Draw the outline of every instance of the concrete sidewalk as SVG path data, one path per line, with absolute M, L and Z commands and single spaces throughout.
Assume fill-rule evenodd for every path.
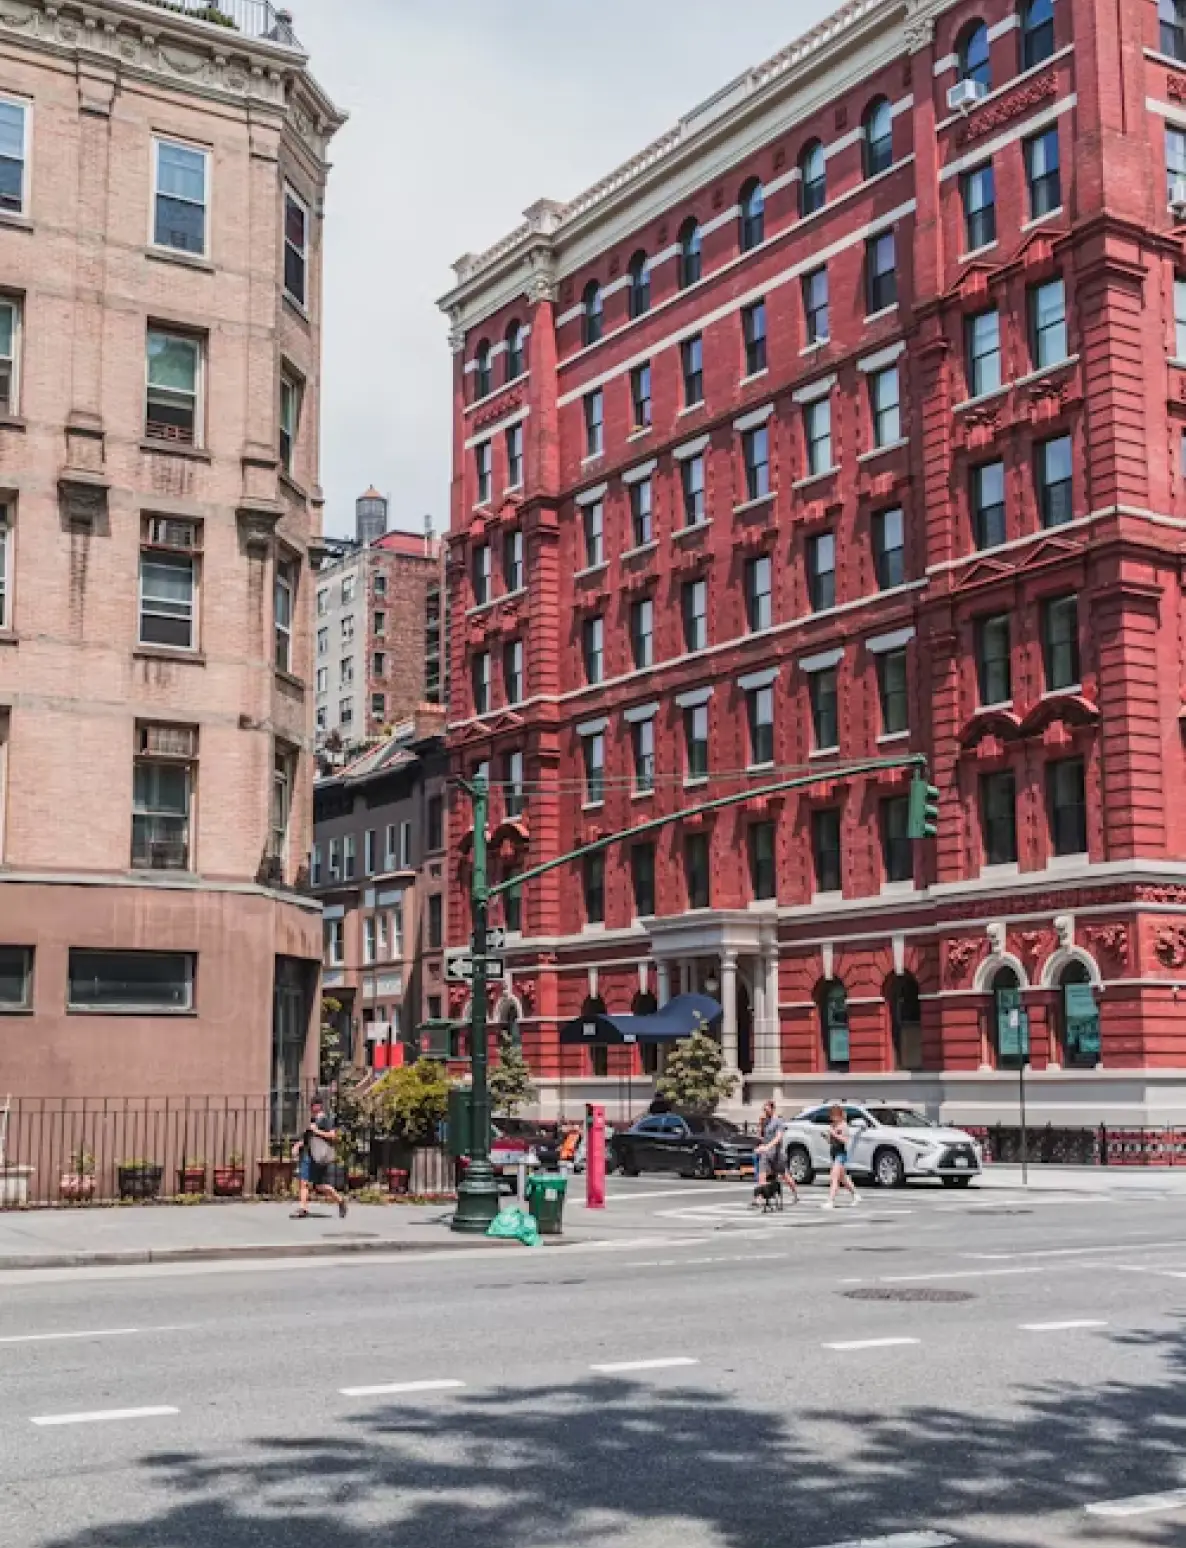
M 1131 1194 L 1186 1197 L 1186 1167 L 1162 1167 L 1076 1166 L 1034 1163 L 1028 1167 L 1028 1188 L 1033 1191 L 1070 1192 L 1117 1196 Z M 996 1163 L 986 1168 L 978 1186 L 989 1189 L 1022 1189 L 1021 1165 Z

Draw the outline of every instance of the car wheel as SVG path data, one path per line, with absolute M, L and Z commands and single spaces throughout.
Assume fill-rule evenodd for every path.
M 896 1188 L 904 1186 L 906 1178 L 905 1167 L 900 1154 L 892 1148 L 883 1147 L 875 1153 L 873 1165 L 873 1177 L 877 1185 L 886 1188 Z
M 810 1186 L 814 1179 L 815 1171 L 808 1151 L 804 1146 L 796 1144 L 789 1147 L 787 1153 L 787 1170 L 790 1177 L 797 1186 Z
M 944 1187 L 966 1187 L 970 1185 L 973 1177 L 969 1176 L 944 1176 L 940 1179 Z
M 695 1154 L 693 1160 L 692 1177 L 698 1180 L 707 1180 L 715 1177 L 715 1169 L 711 1152 L 700 1148 Z
M 636 1177 L 640 1175 L 640 1170 L 634 1159 L 628 1153 L 623 1156 L 620 1166 L 621 1174 L 627 1177 Z

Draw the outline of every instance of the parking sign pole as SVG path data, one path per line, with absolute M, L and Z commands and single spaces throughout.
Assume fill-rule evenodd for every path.
M 471 995 L 471 1160 L 459 1187 L 452 1227 L 453 1231 L 483 1235 L 499 1211 L 498 1187 L 490 1160 L 490 1108 L 488 1082 L 487 1003 L 487 933 L 489 901 L 486 836 L 488 797 L 487 782 L 480 778 L 462 786 L 471 796 L 473 815 L 473 861 L 471 885 L 473 940 Z

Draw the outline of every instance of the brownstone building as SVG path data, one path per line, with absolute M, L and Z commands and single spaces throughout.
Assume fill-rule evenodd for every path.
M 567 205 L 543 200 L 494 248 L 459 260 L 448 310 L 455 358 L 450 588 L 456 615 L 449 737 L 455 772 L 492 775 L 494 862 L 502 877 L 660 814 L 681 820 L 528 885 L 513 903 L 507 985 L 546 1093 L 607 1094 L 641 1075 L 639 1050 L 561 1049 L 557 1029 L 587 1008 L 625 1012 L 685 986 L 720 994 L 723 1046 L 747 1096 L 811 1100 L 841 1089 L 908 1096 L 962 1122 L 1015 1115 L 1020 1011 L 1029 1014 L 1035 1109 L 1041 1121 L 1155 1123 L 1186 1118 L 1186 828 L 1175 792 L 1186 774 L 1181 538 L 1186 528 L 1186 4 L 1171 0 L 850 0 L 835 15 L 695 108 L 665 135 Z M 922 755 L 941 794 L 938 840 L 912 846 L 905 834 L 910 758 Z M 464 879 L 469 826 L 459 813 L 450 838 Z M 736 808 L 692 815 L 710 797 L 750 792 Z M 762 793 L 781 778 L 813 774 L 810 788 Z M 459 887 L 452 939 L 469 933 Z
M 342 118 L 315 81 L 288 18 L 265 0 L 229 0 L 225 26 L 149 0 L 32 1 L 0 10 L 0 383 L 0 576 L 0 1089 L 20 1096 L 291 1093 L 305 1063 L 321 953 L 320 908 L 307 892 L 313 720 L 310 563 L 322 531 L 318 468 L 322 213 L 329 142 Z

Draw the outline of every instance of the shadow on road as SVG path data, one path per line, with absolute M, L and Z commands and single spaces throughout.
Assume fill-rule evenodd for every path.
M 863 1402 L 860 1366 L 846 1366 L 834 1393 L 800 1390 L 791 1378 L 779 1412 L 698 1385 L 658 1386 L 591 1378 L 575 1386 L 505 1388 L 446 1399 L 383 1401 L 331 1424 L 324 1439 L 261 1435 L 247 1450 L 158 1453 L 142 1462 L 147 1515 L 53 1541 L 53 1548 L 480 1548 L 573 1548 L 637 1543 L 648 1548 L 811 1548 L 848 1539 L 928 1528 L 948 1530 L 967 1548 L 1047 1548 L 1050 1512 L 1082 1510 L 1083 1503 L 1154 1492 L 1182 1483 L 1186 1438 L 1186 1336 L 1177 1330 L 1119 1338 L 1160 1356 L 1162 1369 L 1156 1380 L 1091 1384 L 1091 1366 L 1068 1367 L 1065 1381 L 1013 1390 L 1011 1418 L 981 1416 L 954 1391 L 936 1392 L 934 1404 L 885 1414 Z M 1176 1513 L 1090 1527 L 1080 1513 L 1067 1543 L 1181 1546 L 1184 1516 Z

